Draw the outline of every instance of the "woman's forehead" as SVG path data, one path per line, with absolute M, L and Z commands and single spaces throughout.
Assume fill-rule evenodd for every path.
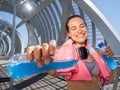
M 74 25 L 79 23 L 80 24 L 84 24 L 84 23 L 83 19 L 79 18 L 80 17 L 76 17 L 71 19 L 70 19 L 68 23 L 68 25 L 74 24 Z

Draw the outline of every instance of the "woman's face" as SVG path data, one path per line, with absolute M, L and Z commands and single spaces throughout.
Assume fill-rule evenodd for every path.
M 76 45 L 81 46 L 79 45 L 84 45 L 85 44 L 85 40 L 86 40 L 88 35 L 88 31 L 86 26 L 83 20 L 84 19 L 78 18 L 80 17 L 76 17 L 71 19 L 70 19 L 68 23 L 68 27 L 69 27 L 68 33 L 67 33 L 70 38 L 74 41 Z

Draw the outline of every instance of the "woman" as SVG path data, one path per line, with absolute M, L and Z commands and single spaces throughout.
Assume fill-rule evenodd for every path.
M 103 84 L 108 81 L 109 81 L 110 70 L 106 65 L 100 55 L 88 44 L 87 43 L 88 31 L 84 21 L 83 18 L 77 15 L 76 15 L 69 17 L 66 23 L 67 34 L 69 37 L 69 38 L 57 51 L 56 48 L 56 43 L 53 39 L 48 46 L 47 42 L 46 44 L 45 42 L 42 46 L 32 46 L 27 49 L 27 54 L 30 61 L 34 59 L 35 60 L 36 60 L 38 66 L 41 67 L 42 65 L 42 63 L 48 64 L 50 60 L 50 55 L 54 55 L 54 58 L 63 60 L 64 58 L 69 56 L 71 58 L 78 58 L 78 63 L 74 66 L 68 69 L 58 70 L 59 71 L 52 70 L 48 71 L 48 74 L 53 76 L 62 75 L 66 76 L 67 84 L 67 90 L 100 90 L 99 80 L 102 84 Z M 110 48 L 108 46 L 106 53 L 108 56 L 109 57 L 113 56 L 113 54 Z M 68 46 L 75 48 L 74 50 L 69 48 L 69 50 L 64 46 Z M 86 56 L 82 55 L 82 53 L 78 54 L 82 50 L 85 55 L 86 53 Z M 70 50 L 73 55 L 74 53 L 74 56 L 70 55 Z M 63 51 L 64 53 L 64 54 L 62 53 Z M 42 56 L 39 55 L 43 54 L 42 55 Z M 41 60 L 44 59 L 44 61 Z M 77 48 L 77 53 L 76 51 Z M 62 55 L 57 55 L 60 54 Z

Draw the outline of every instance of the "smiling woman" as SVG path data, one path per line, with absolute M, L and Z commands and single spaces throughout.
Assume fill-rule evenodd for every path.
M 49 50 L 49 44 L 42 44 L 45 42 L 48 43 L 53 39 L 55 40 L 58 45 L 59 46 L 63 44 L 69 44 L 73 47 L 80 51 L 79 53 L 75 53 L 72 55 L 67 56 L 70 52 L 68 47 L 64 48 L 64 47 L 57 49 L 61 52 L 62 56 L 58 58 L 62 60 L 67 60 L 62 57 L 68 58 L 73 56 L 77 56 L 78 62 L 73 68 L 69 70 L 62 73 L 56 70 L 57 71 L 53 74 L 59 75 L 63 75 L 63 73 L 64 73 L 67 79 L 66 79 L 68 83 L 68 88 L 75 89 L 74 87 L 78 87 L 78 90 L 82 87 L 82 80 L 86 83 L 89 79 L 92 84 L 89 84 L 89 87 L 92 86 L 93 89 L 95 85 L 95 90 L 99 88 L 98 84 L 95 82 L 98 82 L 98 78 L 95 77 L 99 77 L 101 78 L 101 72 L 99 76 L 98 75 L 99 70 L 100 71 L 105 70 L 107 69 L 106 65 L 102 64 L 101 66 L 101 59 L 100 61 L 98 56 L 98 58 L 94 57 L 97 56 L 95 50 L 86 43 L 88 43 L 95 48 L 97 48 L 96 42 L 99 40 L 107 43 L 112 49 L 114 53 L 115 51 L 115 55 L 120 55 L 120 49 L 118 49 L 120 45 L 120 40 L 116 33 L 112 27 L 106 19 L 107 17 L 103 17 L 103 15 L 97 7 L 96 8 L 97 4 L 93 4 L 92 1 L 96 1 L 99 5 L 102 1 L 107 2 L 103 4 L 105 5 L 100 5 L 102 7 L 106 6 L 110 3 L 108 2 L 113 2 L 112 0 L 111 1 L 105 0 L 97 1 L 99 0 L 46 0 L 0 0 L 3 2 L 2 3 L 0 7 L 0 15 L 8 21 L 9 21 L 11 25 L 16 26 L 17 30 L 12 27 L 13 28 L 13 32 L 16 31 L 16 36 L 12 36 L 17 40 L 12 39 L 11 36 L 11 32 L 9 35 L 6 31 L 1 30 L 1 36 L 7 37 L 0 40 L 0 50 L 1 52 L 5 51 L 8 47 L 6 42 L 5 41 L 7 38 L 8 42 L 13 44 L 13 45 L 10 44 L 14 50 L 14 48 L 16 49 L 14 54 L 24 52 L 24 48 L 28 48 L 28 46 L 31 46 L 38 45 L 38 46 L 32 49 L 34 53 L 35 57 L 32 57 L 36 60 L 38 66 L 42 66 L 41 62 L 47 64 L 49 63 L 49 55 L 54 55 L 55 51 L 51 53 L 51 47 Z M 72 18 L 69 22 L 67 34 L 70 37 L 67 41 L 66 35 L 65 22 L 70 15 L 78 15 L 83 17 L 84 19 L 76 17 L 77 18 Z M 115 10 L 118 11 L 118 8 L 113 8 L 112 4 L 116 3 L 118 4 L 119 0 L 118 2 L 114 1 L 105 12 L 108 13 L 109 11 L 109 15 L 113 15 Z M 108 71 L 104 74 L 104 71 L 103 71 L 102 76 L 102 77 L 105 78 L 109 76 Z M 48 57 L 42 58 L 41 58 L 41 52 L 44 53 L 48 53 L 46 54 L 48 55 L 42 54 L 43 55 Z M 115 18 L 118 18 L 117 15 L 109 17 L 112 19 Z M 95 51 L 95 55 L 94 55 L 89 51 Z M 42 52 L 41 50 L 42 45 L 44 46 L 42 50 L 46 50 Z M 17 19 L 13 18 L 13 13 L 16 18 Z M 15 48 L 14 45 L 14 40 L 16 43 Z M 2 11 L 7 12 L 7 14 L 3 13 Z M 84 88 L 88 87 L 84 84 Z M 12 22 L 16 20 L 15 24 Z M 48 49 L 49 53 L 45 51 Z M 89 55 L 85 57 L 84 54 Z M 76 79 L 75 82 L 71 80 Z M 2 56 L 5 53 L 1 53 Z M 84 67 L 86 68 L 81 68 L 80 66 Z M 83 46 L 85 47 L 81 49 L 80 47 L 84 47 Z M 50 47 L 52 46 L 50 42 Z M 58 56 L 61 54 L 59 52 Z M 94 65 L 96 67 L 93 69 Z M 32 8 L 29 6 L 32 5 Z M 6 33 L 7 33 L 8 36 L 6 36 Z M 33 53 L 29 55 L 32 55 L 33 56 Z M 46 59 L 42 62 L 43 60 L 42 59 Z M 82 90 L 86 89 L 82 88 Z M 9 30 L 5 30 L 8 31 L 9 33 Z M 37 47 L 40 46 L 41 44 L 41 47 Z M 29 3 L 29 5 L 26 4 Z M 18 38 L 15 37 L 18 36 Z M 81 84 L 81 86 L 78 85 Z M 11 46 L 10 49 L 11 51 Z M 54 47 L 53 50 L 55 49 Z
M 67 35 L 69 36 L 69 39 L 65 41 L 65 43 L 58 48 L 57 48 L 55 40 L 51 40 L 50 44 L 44 43 L 40 46 L 41 45 L 32 46 L 28 47 L 27 52 L 27 54 L 29 61 L 36 61 L 38 67 L 43 67 L 44 64 L 48 65 L 51 61 L 50 56 L 51 55 L 56 59 L 54 60 L 59 60 L 59 62 L 63 61 L 68 61 L 67 58 L 70 59 L 77 59 L 78 61 L 75 65 L 69 68 L 62 69 L 58 70 L 54 70 L 47 72 L 52 76 L 62 75 L 66 77 L 67 85 L 67 90 L 101 90 L 99 89 L 103 86 L 99 86 L 98 82 L 100 82 L 104 85 L 105 83 L 109 82 L 110 70 L 98 52 L 91 46 L 86 42 L 88 35 L 88 31 L 83 18 L 81 16 L 77 15 L 72 15 L 74 16 L 71 16 L 67 19 L 66 24 Z M 109 52 L 110 58 L 113 53 L 110 48 L 109 49 L 110 54 Z M 69 48 L 68 46 L 73 47 L 71 48 Z M 107 53 L 107 51 L 104 52 Z M 67 47 L 65 47 L 66 45 Z M 64 55 L 63 53 L 64 51 Z

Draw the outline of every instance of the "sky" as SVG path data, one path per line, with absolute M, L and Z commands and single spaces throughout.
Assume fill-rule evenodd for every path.
M 97 7 L 104 15 L 113 27 L 119 34 L 120 36 L 120 9 L 119 11 L 120 7 L 120 0 L 91 0 Z
M 115 1 L 111 0 L 91 0 L 97 7 L 104 15 L 113 27 L 119 34 L 120 36 L 120 29 L 119 31 L 120 27 L 120 12 L 119 8 L 120 4 L 120 0 L 113 0 Z M 10 22 L 12 26 L 13 21 L 12 23 L 13 19 L 13 16 L 9 14 L 4 13 L 0 11 L 0 16 L 4 18 Z M 26 33 L 25 26 L 23 25 L 19 28 L 18 29 L 18 33 L 19 31 L 21 35 L 22 33 L 22 39 L 24 39 L 24 41 L 26 37 L 26 40 L 27 40 L 26 35 Z M 16 23 L 17 25 L 20 21 L 20 19 L 18 18 L 16 18 Z M 24 42 L 24 46 L 25 46 L 27 45 L 27 41 L 26 42 L 25 40 Z

